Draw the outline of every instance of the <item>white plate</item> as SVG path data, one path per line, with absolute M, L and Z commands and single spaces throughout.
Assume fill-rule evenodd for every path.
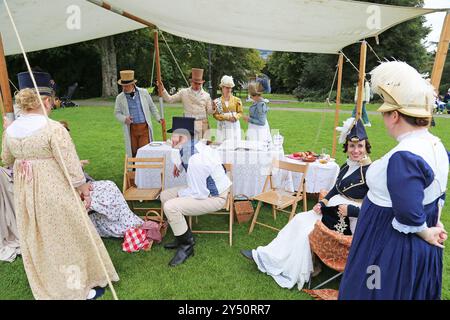
M 160 146 L 164 144 L 161 142 L 152 142 L 148 144 L 151 146 Z

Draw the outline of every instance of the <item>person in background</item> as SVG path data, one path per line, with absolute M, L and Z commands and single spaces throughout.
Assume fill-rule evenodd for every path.
M 209 129 L 208 114 L 213 114 L 215 110 L 212 104 L 210 95 L 202 87 L 204 82 L 203 77 L 204 69 L 192 68 L 190 80 L 191 86 L 188 88 L 183 88 L 173 95 L 169 95 L 162 82 L 157 82 L 158 87 L 162 88 L 164 102 L 173 103 L 180 102 L 183 104 L 184 112 L 184 117 L 195 118 L 195 140 L 208 139 L 210 138 L 206 135 Z
M 143 220 L 131 211 L 122 193 L 113 181 L 107 180 L 102 180 L 96 181 L 83 170 L 87 182 L 91 193 L 91 204 L 88 210 L 89 216 L 97 231 L 101 237 L 109 237 L 122 238 L 129 228 L 138 226 L 144 224 Z M 70 132 L 68 124 L 65 120 L 60 123 Z M 90 162 L 87 160 L 81 160 L 82 168 Z
M 54 99 L 54 107 L 55 109 L 59 109 L 61 106 L 61 101 L 57 93 L 58 87 L 58 86 L 53 78 L 52 80 L 51 78 L 50 83 L 50 87 L 53 91 L 55 96 Z
M 12 262 L 15 260 L 16 256 L 20 254 L 19 234 L 17 228 L 16 217 L 14 209 L 13 175 L 11 168 L 0 167 L 0 261 Z M 3 133 L 12 122 L 5 116 L 3 119 Z
M 370 85 L 368 81 L 365 81 L 364 84 L 363 93 L 362 108 L 361 115 L 364 125 L 368 127 L 372 127 L 371 126 L 366 108 L 366 104 L 370 102 L 371 94 Z M 358 99 L 358 87 L 356 84 L 356 87 L 354 99 L 355 103 L 357 103 Z M 356 104 L 354 110 L 353 108 L 352 117 L 355 118 L 356 116 L 357 109 L 357 105 Z
M 443 101 L 446 105 L 447 112 L 449 112 L 450 110 L 450 88 L 449 88 L 443 99 Z
M 269 109 L 263 99 L 262 95 L 264 91 L 262 85 L 258 82 L 251 82 L 248 86 L 248 90 L 253 102 L 249 109 L 249 116 L 243 116 L 244 121 L 248 122 L 247 140 L 263 142 L 265 144 L 272 144 L 272 138 L 269 125 L 267 118 L 267 114 Z
M 133 70 L 122 70 L 120 73 L 120 78 L 117 83 L 122 86 L 122 92 L 116 98 L 114 115 L 123 126 L 126 151 L 128 157 L 135 157 L 138 149 L 150 143 L 153 139 L 153 131 L 151 119 L 152 114 L 159 123 L 163 121 L 147 89 L 136 87 L 136 81 Z
M 243 109 L 241 100 L 232 94 L 232 89 L 235 85 L 232 77 L 225 75 L 221 78 L 220 86 L 222 93 L 222 97 L 215 99 L 214 104 L 216 111 L 213 116 L 218 121 L 216 141 L 218 142 L 222 142 L 226 140 L 234 140 L 241 141 L 241 129 L 239 120 L 243 114 Z
M 16 218 L 14 208 L 13 178 L 12 170 L 0 166 L 0 261 L 13 262 L 18 254 L 20 254 L 19 234 L 17 228 Z
M 436 95 L 435 98 L 435 105 L 436 113 L 439 114 L 443 114 L 443 113 L 446 108 L 446 103 L 442 101 L 440 96 L 438 95 Z

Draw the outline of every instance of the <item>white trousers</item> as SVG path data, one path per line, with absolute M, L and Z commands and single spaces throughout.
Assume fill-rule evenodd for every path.
M 186 185 L 165 190 L 161 193 L 160 197 L 164 213 L 167 217 L 169 223 L 175 236 L 179 236 L 183 234 L 187 231 L 188 227 L 186 220 L 184 216 L 196 216 L 214 212 L 221 210 L 225 205 L 228 190 L 216 197 L 211 197 L 201 200 L 190 197 L 179 197 L 177 192 L 181 189 L 185 189 Z

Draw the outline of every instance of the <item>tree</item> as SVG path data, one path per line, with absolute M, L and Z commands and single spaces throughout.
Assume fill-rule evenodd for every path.
M 300 53 L 280 52 L 275 52 L 268 57 L 267 68 L 271 81 L 272 90 L 278 92 L 292 92 L 298 85 L 307 59 L 305 59 L 305 55 Z
M 101 67 L 99 55 L 96 46 L 96 41 L 89 41 L 81 43 L 75 44 L 33 52 L 27 54 L 32 67 L 39 67 L 51 74 L 57 85 L 57 95 L 62 96 L 66 94 L 67 88 L 75 82 L 79 82 L 79 87 L 75 93 L 75 98 L 80 98 L 97 97 L 101 95 Z M 20 54 L 6 57 L 9 77 L 16 87 L 18 86 L 17 78 L 16 74 L 27 70 L 23 57 Z M 11 88 L 13 93 L 16 88 Z
M 310 97 L 317 98 L 324 98 L 331 85 L 338 57 L 334 55 L 276 52 L 268 60 L 268 69 L 272 82 L 272 88 L 276 91 L 292 93 L 295 89 L 297 96 L 302 99 Z M 394 58 L 408 63 L 422 72 L 432 71 L 428 68 L 430 61 L 430 56 L 427 52 L 422 40 L 430 33 L 428 28 L 424 26 L 425 18 L 421 17 L 402 23 L 386 31 L 379 36 L 380 43 L 378 46 L 373 38 L 366 40 L 381 59 L 390 59 Z M 354 86 L 358 79 L 358 74 L 349 63 L 345 63 L 343 78 L 343 101 L 353 101 Z M 373 3 L 409 6 L 423 6 L 423 0 L 367 0 Z M 359 63 L 360 44 L 354 44 L 342 49 L 357 68 Z M 367 59 L 367 73 L 378 64 L 378 59 L 369 49 Z
M 135 71 L 135 78 L 138 80 L 137 85 L 141 87 L 149 87 L 153 85 L 151 77 L 153 62 L 153 33 L 149 28 L 145 28 L 120 34 L 114 36 L 115 44 L 117 52 L 117 66 L 119 71 L 122 70 L 131 69 Z
M 113 97 L 117 96 L 118 92 L 117 81 L 117 66 L 116 49 L 113 36 L 110 36 L 99 39 L 97 43 L 100 56 L 101 60 L 102 82 L 102 97 Z
M 226 74 L 233 76 L 236 84 L 240 81 L 247 81 L 249 77 L 261 72 L 265 64 L 257 50 L 216 45 L 211 45 L 212 83 L 213 98 L 216 94 L 221 77 Z M 185 77 L 188 78 L 192 67 L 201 68 L 205 70 L 204 75 L 205 80 L 208 80 L 208 44 L 166 34 L 164 35 L 182 70 Z M 184 79 L 177 67 L 166 45 L 161 41 L 161 62 L 162 76 L 166 86 L 176 87 L 177 88 L 186 86 Z

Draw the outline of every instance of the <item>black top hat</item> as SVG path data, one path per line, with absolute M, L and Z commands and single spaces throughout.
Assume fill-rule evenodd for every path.
M 176 130 L 181 129 L 187 130 L 193 137 L 194 133 L 194 128 L 195 118 L 187 117 L 173 117 L 172 124 L 172 128 L 167 131 L 168 133 L 172 133 Z
M 359 141 L 363 140 L 368 139 L 368 137 L 364 126 L 361 120 L 359 119 L 356 121 L 355 121 L 350 131 L 347 135 L 347 140 L 352 141 Z
M 50 83 L 51 77 L 49 73 L 43 72 L 33 72 L 34 77 L 38 88 L 38 90 L 41 95 L 46 95 L 50 96 L 53 95 L 53 90 Z M 30 75 L 28 71 L 26 72 L 22 72 L 17 74 L 19 85 L 20 90 L 27 88 L 35 89 Z

